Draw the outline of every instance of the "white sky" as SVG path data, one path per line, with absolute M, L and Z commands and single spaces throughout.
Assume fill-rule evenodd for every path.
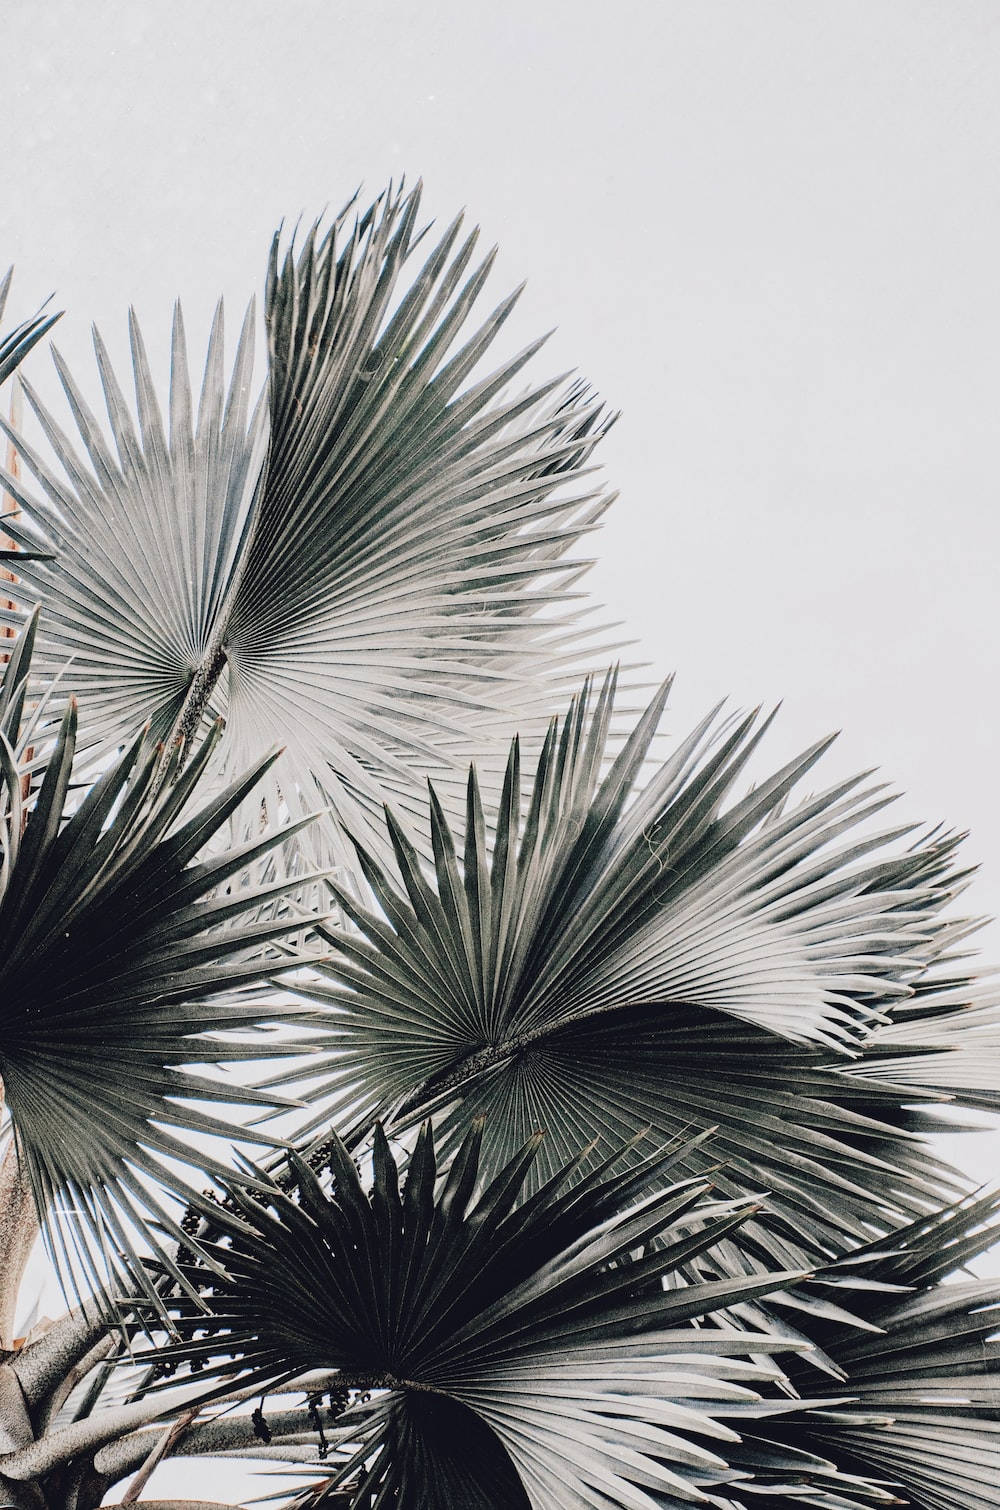
M 623 492 L 599 540 L 595 590 L 634 633 L 657 672 L 679 671 L 673 726 L 680 732 L 722 694 L 741 705 L 784 698 L 773 763 L 832 728 L 845 730 L 830 771 L 877 765 L 906 792 L 905 813 L 972 830 L 967 852 L 984 866 L 970 901 L 974 912 L 1000 912 L 997 467 L 1000 390 L 1000 9 L 994 0 L 670 0 L 342 3 L 338 0 L 151 0 L 138 4 L 6 1 L 0 36 L 4 119 L 0 174 L 0 262 L 17 261 L 16 309 L 55 288 L 67 313 L 57 337 L 74 368 L 88 369 L 87 327 L 94 318 L 121 352 L 126 304 L 135 301 L 155 350 L 163 350 L 173 296 L 182 294 L 193 347 L 204 341 L 211 304 L 224 290 L 235 314 L 261 282 L 269 238 L 278 221 L 339 205 L 361 181 L 374 194 L 391 175 L 424 176 L 429 211 L 444 218 L 463 204 L 501 246 L 496 295 L 528 276 L 515 334 L 559 328 L 538 370 L 579 367 L 624 417 L 603 448 L 608 473 Z M 980 1140 L 973 1163 L 982 1178 L 996 1166 L 996 1143 Z M 983 944 L 1000 959 L 1000 930 L 993 924 Z

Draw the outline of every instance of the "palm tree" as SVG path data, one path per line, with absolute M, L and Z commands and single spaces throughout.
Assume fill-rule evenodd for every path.
M 25 381 L 39 441 L 0 420 L 32 481 L 7 471 L 11 633 L 0 693 L 0 1072 L 10 1126 L 0 1180 L 0 1504 L 42 1510 L 181 1503 L 143 1497 L 164 1458 L 236 1456 L 294 1474 L 282 1504 L 362 1510 L 679 1510 L 683 1507 L 988 1510 L 1000 1481 L 999 1286 L 967 1269 L 1000 1236 L 1000 1198 L 975 1191 L 927 1142 L 954 1113 L 1000 1111 L 1000 1005 L 968 962 L 959 836 L 891 826 L 888 791 L 866 778 L 811 787 L 829 740 L 754 783 L 771 719 L 711 714 L 662 758 L 663 686 L 636 721 L 591 619 L 576 548 L 610 501 L 590 462 L 609 418 L 578 381 L 520 383 L 537 345 L 479 375 L 513 300 L 472 324 L 489 269 L 457 222 L 420 258 L 419 191 L 397 190 L 271 250 L 264 310 L 269 365 L 259 400 L 252 393 L 252 310 L 227 381 L 221 309 L 195 403 L 178 309 L 165 420 L 137 322 L 130 321 L 136 412 L 95 338 L 108 430 L 54 352 L 79 443 Z M 72 1308 L 61 1319 L 12 1335 L 26 1260 L 39 1226 Z M 39 315 L 0 340 L 0 380 L 7 379 L 53 322 Z
M 387 192 L 363 215 L 348 206 L 323 234 L 314 226 L 299 247 L 271 246 L 265 313 L 269 365 L 264 392 L 252 402 L 253 307 L 243 322 L 231 379 L 226 385 L 221 305 L 212 330 L 199 402 L 192 401 L 182 313 L 175 309 L 168 420 L 162 417 L 138 324 L 130 319 L 137 421 L 133 419 L 99 335 L 94 343 L 112 438 L 105 435 L 57 352 L 56 365 L 85 454 L 81 457 L 29 384 L 25 393 L 64 476 L 20 436 L 15 440 L 40 492 L 7 481 L 25 516 L 12 530 L 20 545 L 41 555 L 21 570 L 23 601 L 45 605 L 35 664 L 47 683 L 72 656 L 86 739 L 103 749 L 147 721 L 155 739 L 195 736 L 208 718 L 224 714 L 232 764 L 246 765 L 275 743 L 283 745 L 283 798 L 333 810 L 333 858 L 350 866 L 353 854 L 337 833 L 347 819 L 380 843 L 385 796 L 411 810 L 421 802 L 428 772 L 453 785 L 471 755 L 489 758 L 516 721 L 540 728 L 573 681 L 581 654 L 578 604 L 566 587 L 582 570 L 570 550 L 609 502 L 586 463 L 605 425 L 601 406 L 578 382 L 543 382 L 512 390 L 540 342 L 469 383 L 513 307 L 516 294 L 469 330 L 493 255 L 474 265 L 477 233 L 462 236 L 459 217 L 414 272 L 420 192 Z

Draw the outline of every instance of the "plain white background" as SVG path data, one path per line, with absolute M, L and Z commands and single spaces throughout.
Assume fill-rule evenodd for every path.
M 429 213 L 448 218 L 462 204 L 502 248 L 495 295 L 528 277 L 512 339 L 558 327 L 537 371 L 579 368 L 624 416 L 603 447 L 609 477 L 623 492 L 597 541 L 593 587 L 657 673 L 679 672 L 670 728 L 680 732 L 722 695 L 740 706 L 785 699 L 772 750 L 775 764 L 834 727 L 845 731 L 829 763 L 830 774 L 876 765 L 902 790 L 904 815 L 971 830 L 967 854 L 983 866 L 969 898 L 973 913 L 1000 912 L 997 463 L 1000 450 L 1000 11 L 993 0 L 570 0 L 424 0 L 418 4 L 216 0 L 92 4 L 7 2 L 0 27 L 3 115 L 0 131 L 0 262 L 17 262 L 16 310 L 54 289 L 66 313 L 57 340 L 78 371 L 89 371 L 88 324 L 93 318 L 123 355 L 125 307 L 136 303 L 155 355 L 164 351 L 173 296 L 182 294 L 193 349 L 202 351 L 214 298 L 224 291 L 234 319 L 261 282 L 269 239 L 278 222 L 336 207 L 362 182 L 373 195 L 389 178 L 425 176 Z M 243 1481 L 227 1466 L 182 1477 L 186 1493 L 239 1497 Z M 982 1179 L 994 1173 L 998 1142 L 981 1137 L 964 1158 Z M 985 955 L 1000 959 L 1000 929 L 983 932 Z M 183 1482 L 165 1473 L 154 1482 L 165 1493 Z

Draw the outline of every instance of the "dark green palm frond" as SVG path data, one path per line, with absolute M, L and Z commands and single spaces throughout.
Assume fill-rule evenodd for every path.
M 577 677 L 586 638 L 570 586 L 582 565 L 567 553 L 594 525 L 609 499 L 591 475 L 590 456 L 608 422 L 581 383 L 550 382 L 514 392 L 539 342 L 483 377 L 479 371 L 515 303 L 512 296 L 479 324 L 475 312 L 493 257 L 474 262 L 476 232 L 464 236 L 457 220 L 420 262 L 419 192 L 388 191 L 364 214 L 349 206 L 325 233 L 315 226 L 299 248 L 272 248 L 265 312 L 270 366 L 264 403 L 250 414 L 251 331 L 245 323 L 228 396 L 225 389 L 220 315 L 213 331 L 196 419 L 180 315 L 175 318 L 168 420 L 161 413 L 137 324 L 131 323 L 137 424 L 98 340 L 97 355 L 113 441 L 109 441 L 59 357 L 56 364 L 86 453 L 82 457 L 34 392 L 26 390 L 58 468 L 19 436 L 15 441 L 40 490 L 6 481 L 24 511 L 17 543 L 55 559 L 23 564 L 20 601 L 47 607 L 38 663 L 50 674 L 72 655 L 89 731 L 102 743 L 123 737 L 145 719 L 159 736 L 178 726 L 189 734 L 206 700 L 226 717 L 231 760 L 250 763 L 276 740 L 289 748 L 282 765 L 285 800 L 297 784 L 311 809 L 316 780 L 330 792 L 336 812 L 383 844 L 381 805 L 387 794 L 403 812 L 423 812 L 422 782 L 428 769 L 461 801 L 462 773 L 472 755 L 499 766 L 515 722 L 540 729 Z
M 25 767 L 17 752 L 40 738 L 37 714 L 25 719 L 28 662 L 35 634 L 34 618 L 16 644 L 0 691 L 0 1074 L 20 1157 L 25 1163 L 38 1207 L 63 1266 L 84 1263 L 85 1281 L 96 1282 L 104 1268 L 135 1270 L 134 1243 L 146 1220 L 171 1221 L 151 1181 L 183 1193 L 187 1187 L 176 1161 L 210 1170 L 220 1166 L 185 1135 L 233 1136 L 233 1122 L 210 1112 L 211 1105 L 275 1106 L 283 1099 L 224 1076 L 217 1067 L 245 1059 L 267 1060 L 295 1048 L 257 1028 L 295 1015 L 276 1003 L 268 979 L 298 959 L 284 943 L 304 926 L 291 886 L 254 884 L 250 868 L 286 835 L 281 829 L 240 850 L 197 858 L 274 757 L 269 757 L 205 806 L 192 812 L 188 805 L 218 735 L 215 731 L 180 774 L 176 758 L 160 780 L 160 751 L 137 738 L 73 808 L 67 801 L 76 739 L 76 707 L 70 702 L 39 773 L 37 760 L 29 767 L 34 785 L 25 798 Z
M 955 1271 L 1000 1240 L 1000 1195 L 994 1192 L 947 1207 L 895 1233 L 889 1252 L 873 1246 L 850 1257 L 849 1267 L 831 1270 L 827 1278 L 857 1322 L 806 1312 L 806 1330 L 840 1372 L 832 1400 L 817 1399 L 815 1378 L 792 1366 L 792 1380 L 812 1397 L 811 1408 L 752 1425 L 730 1458 L 736 1466 L 754 1466 L 754 1492 L 733 1495 L 741 1510 L 771 1510 L 790 1502 L 819 1503 L 808 1495 L 830 1480 L 830 1469 L 860 1478 L 920 1510 L 994 1510 L 1000 1478 L 1000 1282 L 955 1277 Z M 825 1460 L 827 1467 L 802 1472 L 810 1456 Z M 774 1486 L 773 1503 L 764 1490 Z M 859 1488 L 858 1504 L 868 1505 Z
M 770 1352 L 774 1339 L 689 1324 L 719 1307 L 781 1286 L 788 1273 L 665 1289 L 664 1278 L 744 1221 L 750 1203 L 703 1203 L 708 1182 L 665 1183 L 678 1150 L 641 1159 L 637 1167 L 613 1175 L 614 1157 L 581 1179 L 579 1163 L 562 1170 L 523 1205 L 517 1204 L 541 1138 L 535 1136 L 483 1189 L 479 1179 L 481 1128 L 471 1130 L 439 1184 L 431 1128 L 424 1124 L 408 1161 L 405 1184 L 380 1128 L 375 1133 L 370 1194 L 339 1138 L 329 1141 L 329 1172 L 317 1174 L 296 1154 L 290 1159 L 291 1188 L 256 1169 L 254 1186 L 228 1180 L 228 1204 L 217 1211 L 218 1242 L 204 1245 L 226 1276 L 211 1275 L 207 1315 L 192 1302 L 179 1304 L 176 1325 L 189 1339 L 161 1351 L 161 1359 L 206 1365 L 205 1377 L 239 1366 L 258 1388 L 318 1369 L 373 1397 L 352 1406 L 336 1434 L 337 1460 L 327 1490 L 348 1487 L 352 1506 L 505 1506 L 671 1507 L 705 1500 L 707 1490 L 731 1477 L 723 1455 L 735 1435 L 719 1418 L 755 1409 L 759 1390 L 783 1376 L 775 1366 L 746 1356 Z
M 377 916 L 341 899 L 359 929 L 330 932 L 340 957 L 325 968 L 333 982 L 312 994 L 329 1008 L 328 1101 L 341 1124 L 451 1103 L 441 1128 L 453 1147 L 472 1116 L 486 1115 L 489 1157 L 500 1163 L 539 1125 L 548 1130 L 536 1177 L 545 1178 L 591 1136 L 623 1141 L 649 1123 L 661 1137 L 718 1125 L 710 1156 L 723 1162 L 722 1186 L 733 1194 L 767 1188 L 798 1247 L 815 1256 L 839 1252 L 955 1193 L 951 1177 L 911 1132 L 851 1106 L 862 1092 L 841 1073 L 952 936 L 940 909 L 950 896 L 951 840 L 938 838 L 899 856 L 887 834 L 865 823 L 887 800 L 883 791 L 856 780 L 790 804 L 790 796 L 825 748 L 818 744 L 738 801 L 729 796 L 764 730 L 752 716 L 726 729 L 707 719 L 637 795 L 634 788 L 666 695 L 658 696 L 602 782 L 600 775 L 614 690 L 609 678 L 589 714 L 587 694 L 549 732 L 523 823 L 515 743 L 496 829 L 489 839 L 475 774 L 470 779 L 463 849 L 432 793 L 435 876 L 429 882 L 400 829 L 390 821 L 404 892 L 361 846 L 362 866 L 382 909 Z M 893 1113 L 922 1094 L 867 1081 L 862 1094 Z

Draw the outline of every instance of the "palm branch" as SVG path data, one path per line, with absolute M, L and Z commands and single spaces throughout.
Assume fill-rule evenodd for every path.
M 143 1231 L 151 1221 L 178 1233 L 158 1188 L 187 1192 L 184 1166 L 210 1170 L 224 1167 L 184 1135 L 233 1137 L 233 1117 L 214 1114 L 210 1106 L 275 1106 L 275 1096 L 219 1072 L 226 1063 L 273 1058 L 303 1048 L 256 1029 L 297 1015 L 276 1000 L 269 978 L 298 961 L 294 936 L 304 927 L 293 882 L 254 881 L 250 871 L 288 832 L 275 829 L 238 850 L 197 858 L 274 758 L 268 756 L 204 807 L 192 807 L 192 797 L 219 734 L 209 735 L 181 774 L 177 755 L 164 771 L 159 749 L 140 734 L 78 800 L 71 787 L 78 712 L 72 698 L 49 739 L 49 710 L 28 697 L 28 672 L 37 629 L 34 617 L 14 645 L 0 685 L 0 1075 L 17 1147 L 64 1278 L 74 1284 L 100 1284 L 110 1274 L 134 1283 Z
M 873 829 L 867 821 L 886 804 L 886 792 L 859 780 L 790 800 L 827 743 L 816 745 L 736 801 L 729 795 L 767 728 L 751 716 L 728 728 L 705 720 L 639 793 L 635 787 L 666 696 L 660 693 L 603 779 L 601 772 L 615 688 L 610 677 L 594 700 L 585 692 L 549 733 L 522 822 L 517 744 L 512 748 L 498 821 L 489 837 L 475 773 L 471 776 L 463 847 L 432 791 L 433 879 L 390 814 L 401 887 L 358 840 L 359 861 L 381 910 L 368 912 L 340 890 L 337 897 L 354 925 L 327 931 L 337 955 L 323 970 L 328 983 L 307 993 L 327 1008 L 326 1032 L 333 1043 L 314 1116 L 334 1112 L 343 1128 L 382 1115 L 402 1126 L 430 1106 L 440 1106 L 443 1146 L 453 1148 L 474 1116 L 487 1116 L 487 1155 L 499 1165 L 538 1126 L 548 1134 L 533 1177 L 541 1181 L 593 1136 L 623 1142 L 647 1124 L 663 1139 L 687 1129 L 718 1127 L 709 1151 L 692 1150 L 692 1174 L 710 1158 L 724 1161 L 720 1184 L 731 1196 L 767 1188 L 781 1225 L 770 1224 L 773 1256 L 784 1264 L 841 1252 L 955 1194 L 957 1177 L 932 1158 L 922 1137 L 920 1102 L 935 1105 L 939 1094 L 883 1078 L 849 1076 L 879 1029 L 953 943 L 956 927 L 941 912 L 962 878 L 952 868 L 954 840 L 939 834 L 899 854 L 898 831 Z
M 889 1250 L 872 1245 L 828 1276 L 853 1315 L 826 1317 L 814 1311 L 808 1317 L 808 1334 L 840 1374 L 833 1398 L 825 1401 L 792 1358 L 792 1380 L 812 1394 L 811 1408 L 753 1426 L 731 1459 L 754 1468 L 753 1492 L 734 1495 L 740 1510 L 767 1510 L 791 1500 L 813 1505 L 821 1488 L 848 1495 L 853 1477 L 857 1496 L 841 1503 L 866 1507 L 879 1496 L 925 1510 L 989 1510 L 996 1504 L 1000 1445 L 1000 1283 L 960 1275 L 966 1264 L 1000 1240 L 1000 1195 L 994 1192 L 945 1207 L 895 1233 Z
M 309 1465 L 297 1510 L 600 1510 L 989 1509 L 1000 1469 L 996 1286 L 963 1269 L 997 1238 L 998 1196 L 974 1196 L 926 1143 L 960 1108 L 999 1111 L 1000 1005 L 965 953 L 973 923 L 950 910 L 966 881 L 955 834 L 875 826 L 891 796 L 867 777 L 804 793 L 826 740 L 740 795 L 770 720 L 710 716 L 650 775 L 664 687 L 622 747 L 610 745 L 615 675 L 546 725 L 589 660 L 575 549 L 608 504 L 591 459 L 608 421 L 584 385 L 567 379 L 518 389 L 541 342 L 480 375 L 517 297 L 475 316 L 490 270 L 457 220 L 428 251 L 416 192 L 399 190 L 272 247 L 265 294 L 267 381 L 254 398 L 252 307 L 228 372 L 220 307 L 196 401 L 181 310 L 174 311 L 168 412 L 161 411 L 138 322 L 130 320 L 134 407 L 95 336 L 106 426 L 55 354 L 77 439 L 27 386 L 42 446 L 0 421 L 35 482 L 0 474 L 21 514 L 7 519 L 18 581 L 0 624 L 17 634 L 0 682 L 0 1075 L 16 1150 L 64 1282 L 101 1298 L 0 1359 L 0 1499 L 27 1510 L 86 1510 L 131 1472 L 133 1504 L 162 1452 L 231 1453 Z M 315 848 L 352 872 L 337 881 L 302 864 L 298 813 L 318 800 L 332 804 L 332 830 Z M 285 1087 L 309 1097 L 295 1150 L 259 1130 Z M 54 323 L 42 313 L 0 338 L 1 383 Z M 269 1147 L 261 1166 L 218 1153 L 217 1138 Z M 291 1054 L 292 1068 L 248 1084 L 243 1068 Z M 326 883 L 341 910 L 336 925 L 309 912 Z M 58 685 L 68 659 L 83 711 Z M 324 962 L 302 944 L 319 934 L 334 952 Z
M 348 206 L 324 233 L 318 226 L 283 252 L 279 237 L 271 249 L 265 309 L 269 365 L 262 399 L 252 403 L 253 314 L 247 313 L 227 388 L 221 307 L 214 323 L 199 401 L 192 399 L 182 315 L 175 311 L 168 418 L 163 419 L 138 323 L 130 319 L 135 419 L 100 340 L 94 339 L 111 440 L 57 353 L 56 364 L 82 444 L 82 454 L 30 386 L 25 391 L 58 466 L 20 435 L 15 443 L 39 490 L 4 479 L 25 515 L 11 531 L 23 549 L 49 559 L 21 561 L 19 600 L 46 607 L 35 660 L 46 677 L 72 657 L 84 714 L 81 732 L 104 746 L 148 721 L 156 738 L 196 733 L 207 709 L 225 715 L 231 760 L 249 764 L 274 742 L 285 744 L 283 798 L 298 788 L 313 808 L 317 780 L 341 815 L 377 843 L 383 799 L 417 813 L 425 771 L 461 794 L 461 770 L 474 752 L 486 763 L 518 719 L 527 730 L 551 709 L 583 651 L 571 584 L 582 568 L 568 553 L 609 502 L 588 465 L 605 425 L 600 406 L 580 383 L 559 381 L 514 389 L 540 341 L 480 377 L 479 370 L 516 301 L 510 296 L 480 325 L 472 317 L 493 259 L 474 260 L 477 236 L 454 222 L 415 269 L 420 192 L 387 191 L 363 214 Z
M 212 1273 L 202 1304 L 180 1302 L 173 1320 L 183 1340 L 162 1350 L 161 1360 L 195 1362 L 206 1378 L 238 1368 L 245 1394 L 306 1375 L 356 1392 L 333 1437 L 336 1458 L 316 1502 L 423 1507 L 627 1506 L 647 1510 L 710 1501 L 711 1485 L 727 1482 L 726 1444 L 737 1439 L 723 1419 L 731 1410 L 755 1412 L 759 1391 L 782 1374 L 763 1358 L 776 1339 L 690 1325 L 724 1305 L 778 1288 L 792 1276 L 777 1274 L 665 1289 L 664 1279 L 746 1219 L 751 1202 L 706 1202 L 707 1181 L 665 1182 L 680 1149 L 640 1156 L 634 1167 L 614 1174 L 617 1157 L 602 1160 L 586 1174 L 578 1158 L 517 1205 L 542 1139 L 537 1135 L 506 1165 L 481 1179 L 479 1124 L 465 1138 L 440 1182 L 430 1125 L 421 1128 L 401 1185 L 399 1164 L 376 1128 L 370 1193 L 340 1139 L 331 1138 L 323 1171 L 291 1154 L 290 1185 L 252 1167 L 253 1184 L 227 1179 L 227 1200 L 213 1212 L 217 1241 L 201 1240 L 226 1277 Z M 271 1430 L 274 1455 L 284 1451 L 279 1435 L 296 1424 L 278 1419 Z

